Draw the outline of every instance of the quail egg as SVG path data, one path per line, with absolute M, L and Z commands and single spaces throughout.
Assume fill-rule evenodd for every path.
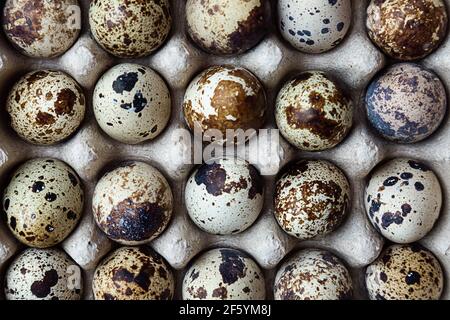
M 266 35 L 268 18 L 266 13 L 269 6 L 269 1 L 265 0 L 215 0 L 211 1 L 195 0 L 188 0 L 186 3 L 186 16 L 188 33 L 195 43 L 208 52 L 215 54 L 237 54 L 242 53 L 255 46 Z
M 425 139 L 435 132 L 443 120 L 447 109 L 447 98 L 445 88 L 440 79 L 432 72 L 418 65 L 409 63 L 400 63 L 389 68 L 373 80 L 366 93 L 366 106 L 368 118 L 373 127 L 380 135 L 389 140 L 401 143 L 415 143 Z
M 151 249 L 143 246 L 141 247 L 123 247 L 118 249 L 105 258 L 95 270 L 92 287 L 95 300 L 172 300 L 175 288 L 175 282 L 173 274 L 170 267 L 163 258 Z
M 171 29 L 172 19 L 170 12 L 169 0 L 154 0 L 138 1 L 116 0 L 96 0 L 91 2 L 89 13 L 89 20 L 93 37 L 106 51 L 120 58 L 138 58 L 148 55 L 158 49 L 165 41 Z
M 367 27 L 369 36 L 372 40 L 380 49 L 393 58 L 405 61 L 420 59 L 428 55 L 438 47 L 446 37 L 448 20 L 446 7 L 443 0 L 398 0 L 382 1 L 372 0 L 367 10 Z
M 166 228 L 171 219 L 173 207 L 173 197 L 171 189 L 166 179 L 157 169 L 143 162 L 129 162 L 122 165 L 104 175 L 97 184 L 95 188 L 92 203 L 92 208 L 95 220 L 101 230 L 111 239 L 125 245 L 135 245 L 147 243 L 159 236 Z
M 72 135 L 79 127 L 84 118 L 86 106 L 85 97 L 83 91 L 76 81 L 68 75 L 60 71 L 46 70 L 41 70 L 29 73 L 19 80 L 13 87 L 7 100 L 7 111 L 10 115 L 12 128 L 16 131 L 19 136 L 31 143 L 41 145 L 49 145 L 58 143 Z
M 301 73 L 295 77 L 284 85 L 279 94 L 276 103 L 276 111 L 275 109 L 276 122 L 281 133 L 287 141 L 299 149 L 307 151 L 321 151 L 332 148 L 344 140 L 352 127 L 353 115 L 353 109 L 351 101 L 339 87 L 335 81 L 331 80 L 328 76 L 321 72 L 315 71 Z
M 344 173 L 337 167 L 329 162 L 322 160 L 302 160 L 289 165 L 276 183 L 275 198 L 275 209 L 274 213 L 277 220 L 282 229 L 289 234 L 300 239 L 304 240 L 313 238 L 319 235 L 327 234 L 337 229 L 345 218 L 348 210 L 350 198 L 350 185 Z
M 367 289 L 371 300 L 438 300 L 443 292 L 444 282 L 444 275 L 440 264 L 436 257 L 427 249 L 418 244 L 410 245 L 393 245 L 387 248 L 376 261 L 367 267 L 365 280 Z
M 439 216 L 442 204 L 442 192 L 439 180 L 431 169 L 422 162 L 410 159 L 401 158 L 389 161 L 380 166 L 373 171 L 365 191 L 365 205 L 367 214 L 374 227 L 386 238 L 397 243 L 409 243 L 420 240 L 432 229 Z
M 278 6 L 279 26 L 282 36 L 295 48 L 306 53 L 322 53 L 330 50 L 336 47 L 345 37 L 351 24 L 352 16 L 352 7 L 351 0 L 336 0 L 332 1 L 322 0 L 278 0 Z
M 76 226 L 81 216 L 83 207 L 83 192 L 80 180 L 74 170 L 62 161 L 48 158 L 39 158 L 28 161 L 17 169 L 3 195 L 3 206 L 9 228 L 17 239 L 30 247 L 45 248 L 53 246 L 63 241 Z
M 15 47 L 16 47 L 25 55 L 35 58 L 52 58 L 60 55 L 67 51 L 76 41 L 79 35 L 81 27 L 81 12 L 79 4 L 77 0 L 6 0 L 3 13 L 3 28 L 7 37 Z
M 93 105 L 95 116 L 99 125 L 110 137 L 123 143 L 136 144 L 153 139 L 162 132 L 168 123 L 171 113 L 171 99 L 169 90 L 163 79 L 153 70 L 145 66 L 127 63 L 115 66 L 102 76 L 95 87 L 93 99 Z
M 203 254 L 193 262 L 184 277 L 182 288 L 182 298 L 185 300 L 264 300 L 266 295 L 264 277 L 262 271 L 254 260 L 246 254 L 235 249 L 223 248 L 211 250 Z
M 350 300 L 353 296 L 353 289 L 351 275 L 341 260 L 330 252 L 317 249 L 306 249 L 296 253 L 285 262 L 282 265 L 277 272 L 274 285 L 274 296 L 275 300 Z

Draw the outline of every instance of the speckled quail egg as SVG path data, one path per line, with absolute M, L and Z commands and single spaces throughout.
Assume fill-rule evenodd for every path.
M 45 248 L 53 246 L 63 241 L 76 226 L 81 216 L 83 207 L 83 192 L 80 180 L 74 170 L 62 161 L 48 158 L 39 158 L 28 161 L 16 170 L 3 195 L 3 206 L 9 228 L 17 239 L 28 246 L 40 248 Z
M 125 245 L 135 245 L 147 243 L 159 236 L 166 228 L 171 219 L 173 207 L 173 197 L 171 189 L 166 179 L 157 169 L 143 162 L 129 162 L 122 165 L 104 175 L 97 184 L 95 188 L 92 203 L 92 208 L 95 220 L 102 231 L 111 239 Z
M 76 41 L 79 35 L 81 27 L 81 12 L 78 0 L 7 0 L 3 12 L 3 28 L 7 37 L 12 43 L 16 47 L 25 55 L 36 58 L 50 58 L 58 56 L 67 51 Z
M 327 251 L 316 249 L 306 249 L 296 253 L 281 265 L 276 275 L 274 286 L 274 298 L 277 300 L 348 300 L 353 298 L 353 288 L 351 276 L 346 267 L 338 257 Z
M 353 107 L 351 101 L 340 88 L 337 83 L 321 72 L 315 71 L 302 73 L 287 82 L 281 90 L 277 98 L 275 114 L 278 127 L 284 138 L 293 145 L 302 150 L 309 151 L 321 151 L 332 148 L 344 140 L 352 127 L 353 115 Z
M 206 138 L 212 136 L 207 131 L 213 129 L 218 130 L 225 137 L 227 129 L 232 130 L 236 130 L 241 129 L 245 131 L 252 129 L 258 130 L 262 127 L 265 121 L 266 111 L 266 98 L 263 86 L 257 78 L 247 70 L 239 67 L 225 66 L 214 66 L 209 68 L 197 76 L 190 84 L 185 94 L 183 107 L 186 121 L 191 130 L 201 130 Z
M 5 294 L 7 300 L 80 300 L 82 296 L 83 282 L 81 269 L 66 253 L 58 249 L 37 249 L 31 248 L 27 249 L 16 258 L 9 267 L 6 273 Z
M 259 173 L 253 166 L 242 160 L 230 158 L 223 158 L 211 163 L 204 164 L 197 169 L 188 180 L 185 191 L 185 200 L 188 213 L 196 225 L 208 233 L 224 235 L 240 233 L 250 227 L 258 217 L 263 207 L 264 201 L 264 186 L 263 181 Z
M 351 0 L 336 0 L 332 1 L 324 0 L 278 0 L 278 6 L 279 26 L 282 36 L 295 48 L 306 53 L 322 53 L 330 50 L 336 47 L 345 37 L 351 24 L 352 18 L 352 7 Z
M 136 144 L 156 138 L 165 128 L 170 118 L 171 112 L 171 99 L 169 90 L 163 79 L 153 70 L 145 66 L 127 63 L 115 66 L 103 75 L 95 87 L 93 98 L 93 109 L 98 123 L 105 133 L 114 139 L 127 144 Z
M 269 1 L 265 0 L 215 0 L 211 1 L 195 0 L 188 0 L 186 3 L 186 17 L 188 34 L 196 44 L 206 51 L 215 54 L 237 54 L 242 53 L 255 46 L 266 34 L 268 21 L 267 12 L 269 5 Z
M 95 0 L 91 1 L 89 13 L 89 20 L 93 37 L 99 44 L 104 49 L 115 56 L 123 58 L 136 58 L 148 55 L 158 49 L 164 42 L 168 36 L 171 28 L 172 20 L 169 1 L 165 0 L 128 1 L 124 0 Z
M 264 300 L 266 295 L 264 276 L 261 270 L 255 261 L 245 253 L 234 249 L 226 248 L 220 248 L 211 250 L 203 254 L 193 262 L 184 277 L 182 288 L 182 298 L 185 300 Z
M 442 192 L 439 180 L 431 169 L 420 161 L 402 158 L 393 160 L 383 164 L 373 171 L 365 191 L 365 205 L 367 214 L 374 227 L 386 238 L 397 243 L 409 243 L 420 240 L 432 229 L 439 216 L 442 204 Z
M 418 65 L 410 63 L 401 63 L 388 68 L 373 80 L 366 93 L 366 106 L 368 119 L 373 127 L 380 135 L 389 140 L 401 143 L 415 143 L 425 139 L 435 132 L 443 120 L 447 109 L 447 98 L 445 88 L 440 79 L 432 72 Z
M 443 292 L 444 282 L 444 275 L 440 264 L 436 257 L 427 249 L 418 244 L 410 245 L 394 245 L 387 248 L 376 261 L 369 266 L 366 271 L 366 286 L 371 300 L 438 300 Z
M 344 173 L 336 166 L 328 161 L 320 160 L 302 160 L 291 164 L 286 168 L 276 184 L 275 197 L 275 209 L 274 213 L 277 220 L 282 229 L 289 234 L 300 239 L 305 240 L 321 235 L 327 234 L 337 229 L 346 216 L 349 205 L 350 193 L 350 185 Z
M 105 258 L 95 270 L 92 287 L 95 300 L 172 300 L 175 288 L 175 282 L 173 274 L 170 267 L 163 258 L 151 249 L 143 246 L 141 247 L 123 247 L 118 249 Z
M 369 36 L 372 40 L 380 49 L 393 58 L 401 60 L 414 60 L 423 58 L 428 55 L 437 48 L 446 37 L 447 31 L 448 18 L 445 4 L 443 0 L 398 0 L 382 1 L 372 0 L 367 10 L 367 19 L 366 23 Z
M 20 79 L 13 87 L 9 95 L 7 102 L 7 111 L 10 115 L 12 128 L 16 131 L 19 136 L 31 143 L 42 145 L 51 145 L 62 141 L 70 136 L 77 130 L 84 118 L 86 105 L 85 97 L 83 91 L 76 81 L 68 75 L 60 71 L 46 70 L 42 70 L 29 73 Z

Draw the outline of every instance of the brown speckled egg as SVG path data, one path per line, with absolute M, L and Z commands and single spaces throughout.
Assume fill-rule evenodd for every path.
M 324 160 L 302 160 L 288 166 L 277 182 L 275 193 L 275 216 L 282 229 L 289 234 L 303 240 L 309 239 L 317 236 L 329 233 L 337 229 L 346 216 L 349 205 L 350 193 L 350 185 L 344 173 L 336 166 Z
M 166 228 L 171 219 L 173 207 L 173 197 L 170 186 L 164 176 L 152 166 L 142 162 L 130 162 L 122 165 L 104 175 L 97 184 L 95 188 L 92 203 L 92 208 L 95 220 L 102 231 L 111 239 L 125 245 L 135 245 L 147 243 L 159 236 Z
M 60 142 L 73 134 L 80 125 L 84 118 L 86 105 L 85 97 L 83 91 L 76 81 L 68 75 L 60 71 L 44 70 L 30 72 L 15 84 L 10 93 L 7 102 L 7 111 L 11 118 L 11 125 L 20 137 L 31 143 L 41 145 L 50 145 Z
M 367 10 L 367 21 L 366 23 L 369 35 L 372 40 L 380 49 L 393 58 L 406 61 L 420 59 L 426 56 L 436 49 L 444 39 L 446 35 L 448 20 L 446 8 L 444 1 L 440 0 L 394 0 L 386 1 L 372 0 Z
M 114 55 L 123 58 L 136 58 L 148 55 L 158 49 L 165 41 L 170 31 L 172 22 L 169 1 L 165 0 L 128 1 L 124 0 L 93 0 L 90 5 L 89 18 L 92 34 L 95 39 L 105 50 Z
M 186 3 L 186 16 L 188 33 L 195 43 L 208 52 L 215 54 L 236 54 L 244 52 L 258 44 L 261 39 L 265 36 L 267 29 L 267 10 L 269 6 L 269 1 L 265 0 L 215 0 L 211 1 L 195 0 L 188 0 Z
M 275 114 L 278 127 L 284 138 L 293 145 L 302 150 L 309 151 L 321 151 L 332 148 L 336 146 L 345 139 L 352 126 L 353 116 L 353 106 L 351 101 L 341 89 L 337 83 L 322 72 L 314 71 L 302 73 L 287 82 L 281 90 L 277 98 Z
M 316 249 L 306 249 L 296 253 L 285 262 L 282 265 L 277 272 L 274 285 L 274 296 L 275 300 L 348 300 L 353 298 L 353 287 L 350 273 L 340 259 L 328 251 Z
M 3 28 L 8 39 L 25 55 L 36 58 L 50 58 L 58 56 L 67 51 L 75 42 L 79 35 L 81 27 L 81 11 L 77 0 L 7 0 L 3 12 Z
M 410 245 L 394 245 L 387 248 L 376 261 L 369 266 L 366 271 L 366 286 L 371 300 L 438 300 L 443 292 L 444 282 L 444 275 L 440 264 L 436 257 L 427 249 L 418 244 Z
M 82 273 L 80 267 L 64 252 L 58 249 L 36 249 L 30 248 L 21 253 L 12 263 L 6 272 L 5 291 L 6 300 L 80 300 L 82 296 L 83 284 Z
M 175 282 L 173 274 L 169 266 L 164 259 L 150 248 L 142 246 L 143 247 L 123 247 L 118 249 L 105 258 L 95 270 L 92 287 L 95 300 L 172 300 L 175 288 Z
M 25 244 L 32 247 L 43 248 L 54 246 L 64 240 L 76 226 L 81 216 L 83 207 L 83 190 L 77 174 L 66 164 L 59 160 L 47 158 L 40 158 L 31 160 L 22 165 L 14 174 L 3 195 L 3 205 L 6 215 L 8 226 L 16 238 Z

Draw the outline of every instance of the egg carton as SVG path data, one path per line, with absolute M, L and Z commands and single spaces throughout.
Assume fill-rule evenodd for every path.
M 212 247 L 234 247 L 250 253 L 265 271 L 268 291 L 268 298 L 272 298 L 272 285 L 275 271 L 281 260 L 292 251 L 299 248 L 314 247 L 328 249 L 345 260 L 353 276 L 356 299 L 367 299 L 364 283 L 364 268 L 378 257 L 385 243 L 366 218 L 363 205 L 363 193 L 367 175 L 380 162 L 389 158 L 405 156 L 424 160 L 434 169 L 440 179 L 444 192 L 444 204 L 441 216 L 433 230 L 420 242 L 437 256 L 445 269 L 447 284 L 450 280 L 450 211 L 447 200 L 450 196 L 450 122 L 447 116 L 439 130 L 427 140 L 413 145 L 399 145 L 383 140 L 371 130 L 365 116 L 363 101 L 364 91 L 376 73 L 391 63 L 370 41 L 365 30 L 366 9 L 370 0 L 353 0 L 353 24 L 345 40 L 333 51 L 318 55 L 309 55 L 296 51 L 282 39 L 275 23 L 276 1 L 272 1 L 272 17 L 269 33 L 257 47 L 242 55 L 223 57 L 209 55 L 197 48 L 186 36 L 184 21 L 185 1 L 171 1 L 174 23 L 170 36 L 160 50 L 146 58 L 129 60 L 116 59 L 101 49 L 90 36 L 88 17 L 89 0 L 80 0 L 83 14 L 82 33 L 75 45 L 61 57 L 54 59 L 29 59 L 19 54 L 7 41 L 4 35 L 0 36 L 0 100 L 4 107 L 7 94 L 13 83 L 28 71 L 46 68 L 63 70 L 74 77 L 83 87 L 88 98 L 88 111 L 80 130 L 68 142 L 48 147 L 33 146 L 19 139 L 8 125 L 5 108 L 1 107 L 0 124 L 0 186 L 3 190 L 10 174 L 21 163 L 34 157 L 54 157 L 65 161 L 77 171 L 84 184 L 86 199 L 84 214 L 76 230 L 60 245 L 85 271 L 85 299 L 92 299 L 91 281 L 94 269 L 100 260 L 117 245 L 111 241 L 96 227 L 90 207 L 93 190 L 105 167 L 130 159 L 141 160 L 154 165 L 167 177 L 172 188 L 175 200 L 174 217 L 166 231 L 150 245 L 165 258 L 176 271 L 178 288 L 176 297 L 181 298 L 180 287 L 183 272 L 190 261 L 203 250 Z M 264 170 L 268 166 L 283 166 L 294 159 L 307 158 L 327 159 L 341 167 L 351 181 L 353 196 L 349 216 L 336 232 L 307 241 L 299 241 L 289 236 L 280 229 L 273 215 L 273 200 L 275 176 L 265 176 L 266 196 L 264 209 L 256 223 L 242 234 L 231 236 L 214 236 L 202 232 L 189 220 L 184 203 L 184 186 L 194 165 L 184 164 L 189 147 L 184 140 L 173 140 L 173 131 L 186 127 L 182 113 L 182 101 L 186 87 L 194 76 L 209 66 L 222 64 L 236 65 L 247 68 L 260 78 L 267 91 L 269 115 L 265 128 L 275 128 L 274 109 L 276 96 L 284 82 L 293 75 L 304 70 L 322 70 L 335 76 L 347 87 L 355 103 L 355 116 L 354 127 L 344 142 L 334 149 L 317 153 L 300 152 L 282 139 L 279 148 L 275 150 L 266 142 L 250 153 L 259 152 L 260 159 L 271 159 L 270 163 L 255 163 L 257 169 Z M 112 66 L 125 61 L 130 61 L 150 66 L 164 77 L 170 87 L 173 100 L 173 114 L 167 129 L 154 141 L 134 146 L 117 143 L 103 133 L 96 123 L 91 106 L 93 88 L 101 75 Z M 436 72 L 446 85 L 450 85 L 450 37 L 439 49 L 420 63 Z M 14 239 L 2 220 L 0 224 L 0 268 L 4 271 L 11 258 L 25 248 Z M 450 286 L 446 286 L 442 299 L 450 299 Z M 450 0 L 445 1 L 450 9 Z

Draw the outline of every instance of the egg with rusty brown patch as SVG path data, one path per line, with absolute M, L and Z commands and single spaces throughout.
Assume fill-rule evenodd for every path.
M 79 35 L 81 27 L 81 10 L 77 0 L 55 0 L 51 1 L 43 0 L 7 0 L 4 7 L 2 24 L 6 35 L 13 45 L 26 55 L 35 58 L 52 58 L 60 55 L 67 51 L 76 41 Z
M 188 33 L 195 43 L 208 52 L 221 55 L 226 54 L 237 54 L 242 53 L 257 45 L 260 42 L 267 32 L 269 1 L 265 0 L 215 0 L 211 1 L 195 0 L 188 0 L 186 3 L 186 23 Z
M 84 118 L 86 106 L 86 101 L 83 91 L 77 82 L 71 77 L 65 73 L 60 71 L 46 70 L 39 70 L 27 74 L 18 81 L 13 87 L 8 96 L 6 108 L 11 120 L 11 126 L 21 138 L 31 143 L 39 145 L 49 145 L 58 143 L 68 138 L 78 129 Z
M 159 48 L 165 41 L 170 31 L 172 23 L 172 19 L 170 11 L 170 5 L 168 0 L 125 1 L 126 0 L 95 0 L 91 2 L 89 12 L 89 19 L 92 35 L 99 45 L 108 52 L 120 58 L 136 58 L 145 56 L 150 54 Z
M 282 229 L 290 235 L 303 240 L 330 233 L 337 229 L 345 218 L 349 207 L 350 197 L 350 185 L 344 173 L 336 165 L 324 160 L 302 160 L 291 164 L 283 170 L 283 173 L 276 183 L 275 198 L 275 209 L 274 213 L 277 220 Z
M 196 225 L 204 231 L 214 234 L 224 235 L 241 233 L 248 228 L 255 222 L 263 208 L 264 200 L 264 183 L 257 169 L 245 161 L 239 159 L 223 158 L 210 163 L 201 165 L 191 176 L 188 181 L 185 190 L 185 201 L 187 209 L 189 215 Z
M 433 52 L 443 41 L 447 34 L 448 19 L 446 6 L 444 0 L 398 0 L 384 1 L 372 0 L 367 9 L 367 19 L 366 23 L 369 36 L 376 45 L 385 53 L 393 58 L 406 61 L 419 59 L 423 58 Z
M 275 300 L 348 300 L 353 298 L 353 287 L 351 275 L 342 261 L 332 253 L 324 250 L 316 249 L 308 249 L 297 252 L 281 265 L 276 275 L 274 285 L 274 296 Z
M 442 268 L 437 258 L 428 250 L 419 244 L 413 244 L 411 245 L 393 245 L 387 248 L 376 261 L 367 267 L 365 275 L 365 281 L 370 300 L 437 300 L 441 297 L 444 286 L 444 276 Z
M 140 247 L 123 247 L 118 249 L 113 252 L 102 261 L 96 269 L 93 277 L 92 288 L 95 300 L 172 300 L 175 288 L 175 282 L 172 270 L 165 260 L 158 254 L 148 247 L 142 246 Z
M 193 262 L 185 274 L 182 286 L 182 300 L 264 300 L 266 296 L 265 283 L 264 276 L 260 268 L 254 260 L 247 254 L 238 250 L 229 248 L 213 249 L 204 253 Z
M 3 195 L 3 208 L 6 214 L 6 219 L 9 229 L 18 240 L 31 247 L 44 248 L 53 246 L 63 241 L 72 231 L 76 226 L 82 214 L 83 204 L 83 192 L 80 180 L 74 170 L 65 163 L 57 159 L 45 158 L 38 158 L 26 162 L 15 171 Z
M 277 97 L 275 114 L 278 127 L 283 137 L 290 143 L 301 150 L 310 151 L 321 151 L 333 148 L 342 142 L 348 134 L 352 126 L 353 116 L 353 106 L 351 101 L 340 87 L 337 82 L 322 72 L 314 71 L 307 71 L 296 76 L 285 84 Z
M 171 189 L 166 179 L 157 169 L 143 162 L 130 162 L 125 163 L 104 175 L 98 182 L 95 188 L 92 203 L 92 208 L 95 220 L 100 229 L 111 239 L 125 245 L 136 245 L 148 243 L 160 235 L 167 227 L 171 219 L 173 207 L 173 197 Z

